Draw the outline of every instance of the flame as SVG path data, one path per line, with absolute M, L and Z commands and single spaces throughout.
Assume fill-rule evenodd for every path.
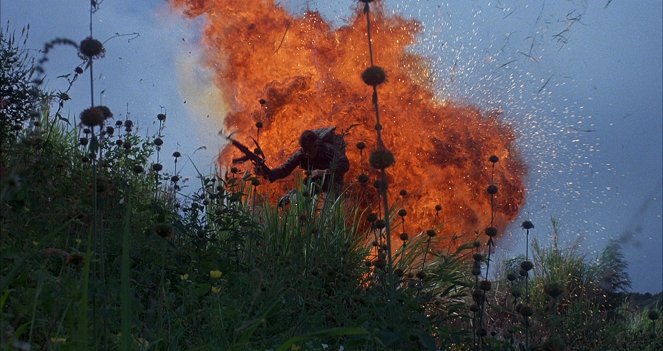
M 224 122 L 240 141 L 247 142 L 250 136 L 258 138 L 270 166 L 277 166 L 296 150 L 298 137 L 303 130 L 333 125 L 340 131 L 355 125 L 346 137 L 351 169 L 346 175 L 347 197 L 377 207 L 376 189 L 372 185 L 378 173 L 368 168 L 368 155 L 375 146 L 375 116 L 371 102 L 372 88 L 364 84 L 360 76 L 369 63 L 366 19 L 359 6 L 347 25 L 333 30 L 318 12 L 310 11 L 298 17 L 292 15 L 272 0 L 253 1 L 221 0 L 171 0 L 171 4 L 189 17 L 205 16 L 206 23 L 202 40 L 208 65 L 215 74 L 215 83 L 222 92 L 229 110 Z M 526 169 L 514 146 L 515 132 L 500 119 L 499 111 L 482 115 L 480 108 L 439 101 L 432 88 L 430 68 L 424 58 L 407 50 L 422 28 L 420 23 L 397 16 L 387 16 L 379 2 L 372 5 L 371 20 L 374 62 L 387 71 L 387 82 L 378 87 L 384 143 L 395 154 L 396 164 L 388 169 L 390 205 L 407 210 L 405 225 L 398 218 L 393 231 L 395 238 L 403 229 L 411 234 L 437 226 L 443 240 L 438 240 L 440 247 L 454 246 L 475 239 L 491 221 L 491 200 L 485 189 L 493 182 L 500 188 L 494 199 L 494 224 L 501 232 L 515 218 L 524 202 L 524 180 Z M 292 177 L 262 187 L 273 200 L 293 186 Z M 219 154 L 218 163 L 226 167 L 237 152 L 228 146 Z M 356 179 L 361 172 L 372 176 L 368 186 L 361 186 Z M 362 155 L 354 146 L 359 140 L 368 144 Z M 494 167 L 488 160 L 490 155 L 497 155 L 500 160 Z M 408 190 L 406 198 L 399 195 L 400 189 Z M 435 211 L 435 204 L 443 205 L 440 214 Z M 263 128 L 258 132 L 255 122 L 262 122 Z

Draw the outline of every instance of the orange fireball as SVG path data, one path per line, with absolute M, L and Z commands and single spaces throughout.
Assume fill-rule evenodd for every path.
M 359 199 L 364 205 L 377 207 L 376 190 L 372 185 L 378 173 L 368 167 L 367 156 L 376 146 L 374 113 L 371 102 L 372 88 L 362 82 L 361 74 L 369 65 L 367 22 L 359 6 L 347 25 L 334 30 L 317 12 L 307 12 L 297 18 L 271 0 L 250 2 L 231 0 L 172 0 L 173 5 L 184 10 L 188 17 L 206 16 L 203 42 L 208 66 L 214 71 L 216 85 L 222 92 L 230 111 L 224 121 L 226 129 L 234 131 L 237 138 L 245 143 L 259 134 L 256 124 L 260 124 L 259 139 L 269 166 L 278 166 L 297 148 L 298 135 L 304 130 L 333 125 L 340 131 L 350 129 L 346 139 L 351 167 L 345 178 L 350 199 Z M 480 108 L 439 101 L 423 77 L 430 75 L 425 59 L 407 50 L 421 30 L 421 23 L 385 14 L 379 2 L 372 7 L 371 30 L 374 63 L 386 70 L 386 82 L 378 87 L 384 145 L 395 154 L 396 163 L 389 169 L 389 201 L 397 209 L 406 208 L 406 227 L 410 234 L 439 226 L 440 246 L 453 245 L 473 239 L 491 223 L 491 202 L 486 188 L 494 182 L 499 189 L 494 198 L 494 225 L 500 232 L 515 218 L 524 202 L 524 180 L 526 168 L 514 145 L 515 135 L 513 129 L 501 121 L 499 113 L 483 114 Z M 273 200 L 293 186 L 287 179 L 261 187 Z M 233 148 L 226 146 L 217 159 L 221 167 L 227 167 L 231 159 L 238 156 Z M 396 217 L 392 234 L 396 240 L 402 230 L 400 217 Z M 369 175 L 371 179 L 364 187 L 357 181 L 361 174 Z M 499 156 L 493 173 L 490 155 Z M 364 141 L 367 149 L 361 150 L 353 146 Z M 401 189 L 407 190 L 407 197 L 398 196 Z M 460 237 L 454 244 L 451 237 Z

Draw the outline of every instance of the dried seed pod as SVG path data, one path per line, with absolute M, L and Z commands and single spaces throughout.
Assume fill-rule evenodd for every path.
M 493 195 L 497 193 L 498 191 L 498 187 L 496 185 L 492 184 L 487 187 L 487 193 L 491 195 Z
M 384 69 L 378 66 L 373 66 L 368 68 L 362 72 L 362 79 L 366 85 L 376 86 L 382 84 L 386 79 L 386 75 Z
M 394 164 L 395 160 L 393 153 L 386 149 L 382 148 L 376 150 L 372 152 L 369 158 L 369 162 L 371 166 L 377 169 L 384 169 L 389 167 Z
M 493 227 L 489 227 L 485 229 L 485 234 L 490 237 L 495 237 L 497 234 L 497 228 Z
M 527 260 L 528 261 L 523 261 L 520 265 L 521 269 L 527 272 L 527 271 L 531 271 L 529 270 L 533 269 L 533 264 L 532 262 Z
M 82 57 L 93 58 L 99 58 L 104 56 L 105 50 L 102 43 L 99 41 L 90 37 L 88 37 L 81 41 L 79 45 L 79 51 Z
M 532 222 L 528 220 L 527 220 L 522 223 L 522 227 L 527 230 L 534 228 L 534 226 Z

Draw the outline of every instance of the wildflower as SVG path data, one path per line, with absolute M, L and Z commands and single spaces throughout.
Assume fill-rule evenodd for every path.
M 373 66 L 368 68 L 362 72 L 362 79 L 367 85 L 376 86 L 382 84 L 386 79 L 386 75 L 384 69 L 378 66 Z
M 216 286 L 212 286 L 214 287 L 211 287 L 211 292 L 214 294 L 219 294 L 221 290 L 221 287 Z
M 152 169 L 156 172 L 160 172 L 163 168 L 163 167 L 160 163 L 156 163 L 152 165 Z
M 84 57 L 93 58 L 99 58 L 104 56 L 105 50 L 102 43 L 99 41 L 90 37 L 89 37 L 80 42 L 79 49 L 80 54 Z
M 209 273 L 210 277 L 213 279 L 220 279 L 223 273 L 219 270 L 211 270 Z
M 520 266 L 522 270 L 526 271 L 526 272 L 532 269 L 533 267 L 533 263 L 530 261 L 523 261 Z
M 103 124 L 105 117 L 102 111 L 96 107 L 92 107 L 84 110 L 80 115 L 80 119 L 82 124 L 86 126 L 91 127 L 97 126 Z
M 183 273 L 185 274 L 181 274 L 180 277 L 181 280 L 184 281 L 188 280 L 189 276 L 187 273 Z
M 527 230 L 534 228 L 534 226 L 532 222 L 528 220 L 527 220 L 522 223 L 522 227 Z
M 393 153 L 386 149 L 382 148 L 376 150 L 372 152 L 369 158 L 369 162 L 371 166 L 377 169 L 384 169 L 389 167 L 394 164 L 395 160 Z
M 497 228 L 493 227 L 489 227 L 485 229 L 485 234 L 489 236 L 489 237 L 493 237 L 497 235 Z

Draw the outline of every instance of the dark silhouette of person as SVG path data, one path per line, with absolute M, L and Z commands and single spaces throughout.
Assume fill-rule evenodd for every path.
M 307 176 L 305 180 L 305 185 L 312 181 L 317 183 L 319 187 L 317 191 L 321 190 L 328 193 L 332 184 L 334 191 L 342 190 L 344 174 L 349 170 L 349 161 L 345 152 L 345 143 L 342 136 L 335 133 L 335 127 L 327 127 L 314 130 L 306 130 L 300 135 L 299 142 L 300 148 L 292 154 L 286 162 L 270 171 L 267 175 L 270 182 L 287 177 L 295 168 L 299 167 L 305 170 Z

